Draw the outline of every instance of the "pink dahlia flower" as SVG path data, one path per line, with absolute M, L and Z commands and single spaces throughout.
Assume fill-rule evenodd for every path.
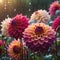
M 59 28 L 60 24 L 60 16 L 58 16 L 54 21 L 52 25 L 52 28 L 56 30 Z
M 22 38 L 23 34 L 21 33 L 24 32 L 24 29 L 27 28 L 28 24 L 29 26 L 28 20 L 29 20 L 25 15 L 24 17 L 21 13 L 20 15 L 18 15 L 13 18 L 12 19 L 10 22 L 8 30 L 9 36 L 17 39 L 20 38 Z
M 53 28 L 43 23 L 35 23 L 37 24 L 33 24 L 29 26 L 27 27 L 29 28 L 26 28 L 23 34 L 25 35 L 23 36 L 27 46 L 29 46 L 27 47 L 33 51 L 47 51 L 50 46 L 54 43 L 56 39 L 55 34 L 57 33 L 52 29 Z
M 60 10 L 60 5 L 59 1 L 56 1 L 51 4 L 49 9 L 50 15 L 55 15 L 56 11 L 59 10 Z

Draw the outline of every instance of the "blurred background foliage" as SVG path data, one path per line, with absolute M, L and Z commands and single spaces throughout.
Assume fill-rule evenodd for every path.
M 48 10 L 50 5 L 54 0 L 0 0 L 0 22 L 6 18 L 8 17 L 12 17 L 16 15 L 17 14 L 23 13 L 23 14 L 28 16 L 29 18 L 31 14 L 35 11 L 39 9 L 44 9 Z

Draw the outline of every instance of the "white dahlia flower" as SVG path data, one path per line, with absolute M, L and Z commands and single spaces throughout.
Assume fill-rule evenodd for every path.
M 7 18 L 1 22 L 1 29 L 2 35 L 7 36 L 9 36 L 7 31 L 9 26 L 9 21 L 10 23 L 11 18 Z

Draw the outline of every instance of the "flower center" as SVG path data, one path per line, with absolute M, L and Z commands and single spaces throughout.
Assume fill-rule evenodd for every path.
M 60 9 L 59 8 L 57 5 L 55 8 L 55 11 Z
M 11 24 L 14 26 L 17 25 L 17 22 L 15 18 L 14 21 L 13 19 Z
M 35 32 L 37 35 L 38 33 L 38 35 L 43 33 L 44 32 L 43 28 L 38 26 L 39 27 L 36 27 Z
M 19 53 L 20 51 L 20 47 L 16 46 L 15 45 L 13 49 L 14 53 Z

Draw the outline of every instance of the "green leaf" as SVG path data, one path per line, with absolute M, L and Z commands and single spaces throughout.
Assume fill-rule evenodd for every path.
M 4 49 L 4 46 L 0 46 L 0 49 Z
M 57 46 L 60 46 L 60 40 L 57 40 Z

